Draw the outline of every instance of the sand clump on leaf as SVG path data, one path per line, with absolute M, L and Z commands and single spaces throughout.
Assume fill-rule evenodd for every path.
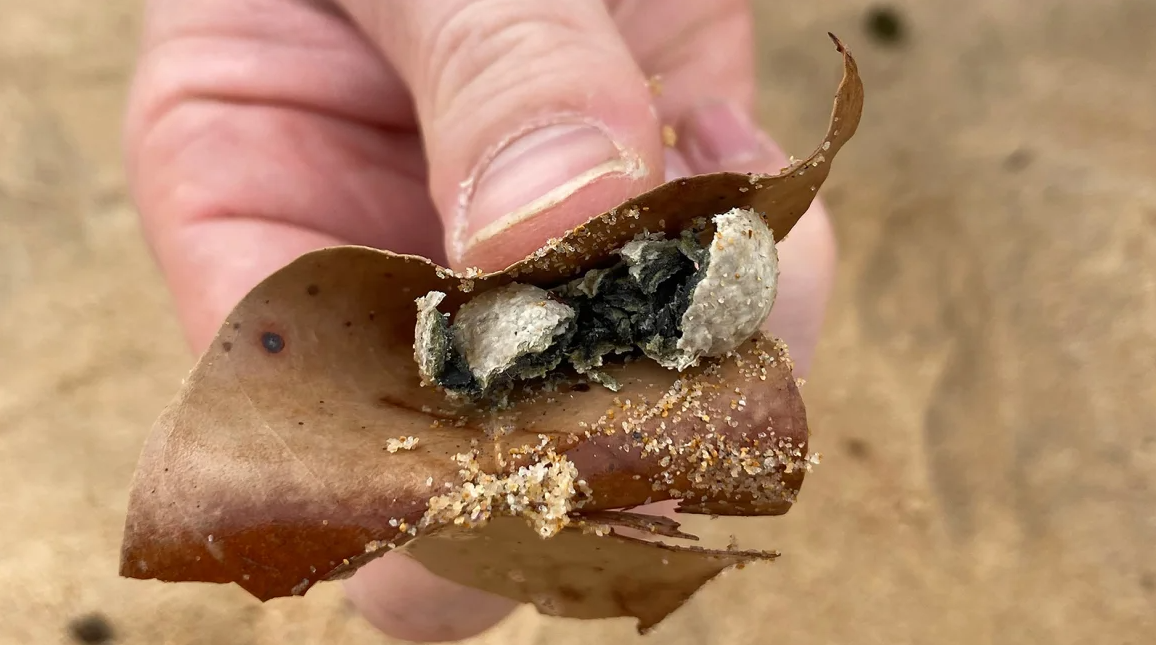
M 574 501 L 579 490 L 588 495 L 589 490 L 584 481 L 580 479 L 576 467 L 565 458 L 548 449 L 531 464 L 521 466 L 509 474 L 495 475 L 484 471 L 478 462 L 476 453 L 454 455 L 461 467 L 460 474 L 464 482 L 448 493 L 431 497 L 427 510 L 421 521 L 421 526 L 434 526 L 454 525 L 469 528 L 480 527 L 497 514 L 521 517 L 527 520 L 533 530 L 544 538 L 552 537 L 568 525 L 575 507 Z
M 777 515 L 789 511 L 816 456 L 809 451 L 806 413 L 785 344 L 758 331 L 774 304 L 778 272 L 777 245 L 807 210 L 841 147 L 853 136 L 862 111 L 862 87 L 852 55 L 836 40 L 845 67 L 826 135 L 813 154 L 775 175 L 719 173 L 670 181 L 588 221 L 502 272 L 454 272 L 422 258 L 349 245 L 308 253 L 260 283 L 236 306 L 145 442 L 131 488 L 122 549 L 121 575 L 140 579 L 236 583 L 261 600 L 305 593 L 318 582 L 348 577 L 369 560 L 391 552 L 413 558 L 440 576 L 533 605 L 542 613 L 581 618 L 633 617 L 642 631 L 655 626 L 719 573 L 745 563 L 774 560 L 777 553 L 674 545 L 662 539 L 693 539 L 673 521 L 620 510 L 675 499 L 680 513 L 738 516 Z

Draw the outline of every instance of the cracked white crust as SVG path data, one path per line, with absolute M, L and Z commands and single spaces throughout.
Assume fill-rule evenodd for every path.
M 445 293 L 433 291 L 415 300 L 418 310 L 415 332 L 414 355 L 422 385 L 426 386 L 435 384 L 442 368 L 445 353 L 444 338 L 439 331 L 439 320 L 443 315 L 437 308 L 445 297 Z
M 568 305 L 549 298 L 546 290 L 527 284 L 511 284 L 481 294 L 464 304 L 455 315 L 453 329 L 455 343 L 482 388 L 486 388 L 493 378 L 507 369 L 523 356 L 542 352 L 552 345 L 556 336 L 563 331 L 576 312 Z
M 669 366 L 681 370 L 697 364 L 700 358 L 718 356 L 734 349 L 753 336 L 768 316 L 775 301 L 779 271 L 777 253 L 773 234 L 761 217 L 751 209 L 735 209 L 714 217 L 716 231 L 709 248 L 710 258 L 705 274 L 693 292 L 690 303 L 681 320 L 682 335 L 677 345 L 680 354 L 667 361 Z

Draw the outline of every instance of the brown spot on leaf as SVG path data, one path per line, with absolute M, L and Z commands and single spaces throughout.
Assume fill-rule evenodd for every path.
M 573 587 L 565 585 L 560 585 L 558 591 L 561 597 L 568 602 L 581 602 L 585 597 L 583 593 Z
M 261 343 L 263 347 L 268 353 L 277 354 L 284 350 L 285 344 L 284 338 L 280 334 L 273 332 L 264 332 L 261 337 Z
M 221 344 L 222 350 L 227 353 L 231 351 L 233 347 L 233 343 L 229 341 L 223 341 Z

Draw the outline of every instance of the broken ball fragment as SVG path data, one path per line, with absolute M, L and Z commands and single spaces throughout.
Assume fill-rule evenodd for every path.
M 679 512 L 735 516 L 776 515 L 789 511 L 811 464 L 806 415 L 784 344 L 755 331 L 774 300 L 772 250 L 808 208 L 841 147 L 854 134 L 862 110 L 862 87 L 851 54 L 836 41 L 845 65 L 827 135 L 813 154 L 775 175 L 720 173 L 671 181 L 591 220 L 501 273 L 460 275 L 421 258 L 350 245 L 305 254 L 258 285 L 235 307 L 147 438 L 132 482 L 122 550 L 121 575 L 140 579 L 234 583 L 261 599 L 304 594 L 318 582 L 346 577 L 374 558 L 393 551 L 414 558 L 440 576 L 534 605 L 543 613 L 581 618 L 634 617 L 643 631 L 661 621 L 719 573 L 736 565 L 775 558 L 775 553 L 702 549 L 630 538 L 621 531 L 649 527 L 658 538 L 684 538 L 675 522 L 618 512 L 652 501 L 677 500 Z M 513 302 L 518 324 L 488 317 L 487 299 Z M 455 340 L 463 317 L 473 330 Z M 730 254 L 714 252 L 717 243 L 734 244 Z M 280 339 L 276 353 L 266 346 L 270 333 Z M 502 406 L 479 394 L 500 391 Z
M 676 372 L 698 364 L 700 359 L 720 357 L 753 336 L 769 314 L 775 299 L 778 275 L 778 258 L 773 234 L 762 218 L 750 208 L 734 208 L 705 222 L 694 223 L 673 239 L 646 230 L 614 252 L 622 258 L 613 267 L 595 269 L 548 290 L 517 282 L 483 292 L 462 305 L 451 324 L 436 308 L 446 294 L 435 291 L 417 298 L 419 313 L 415 331 L 415 359 L 424 382 L 438 385 L 455 395 L 482 399 L 521 380 L 540 378 L 564 365 L 615 391 L 619 385 L 598 371 L 607 356 L 639 353 Z

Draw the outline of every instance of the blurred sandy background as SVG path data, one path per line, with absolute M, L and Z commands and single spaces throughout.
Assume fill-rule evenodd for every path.
M 782 549 L 781 561 L 715 581 L 646 640 L 652 643 L 936 643 L 1152 643 L 1156 633 L 1156 86 L 1156 1 L 896 1 L 893 15 L 872 19 L 867 2 L 759 2 L 764 121 L 791 153 L 803 157 L 822 134 L 840 67 L 824 31 L 838 32 L 858 56 L 867 87 L 867 110 L 859 133 L 839 159 L 824 193 L 835 214 L 842 252 L 841 273 L 818 363 L 805 390 L 818 449 L 827 454 L 792 513 L 741 531 L 740 544 Z M 149 425 L 192 364 L 126 198 L 118 151 L 119 119 L 139 21 L 139 2 L 126 0 L 4 0 L 0 39 L 0 645 L 100 642 L 158 644 L 384 643 L 345 607 L 335 584 L 314 589 L 307 599 L 259 604 L 235 588 L 128 581 L 115 577 L 128 478 Z M 526 609 L 478 642 L 524 644 L 637 643 L 630 622 L 577 623 L 539 617 Z

